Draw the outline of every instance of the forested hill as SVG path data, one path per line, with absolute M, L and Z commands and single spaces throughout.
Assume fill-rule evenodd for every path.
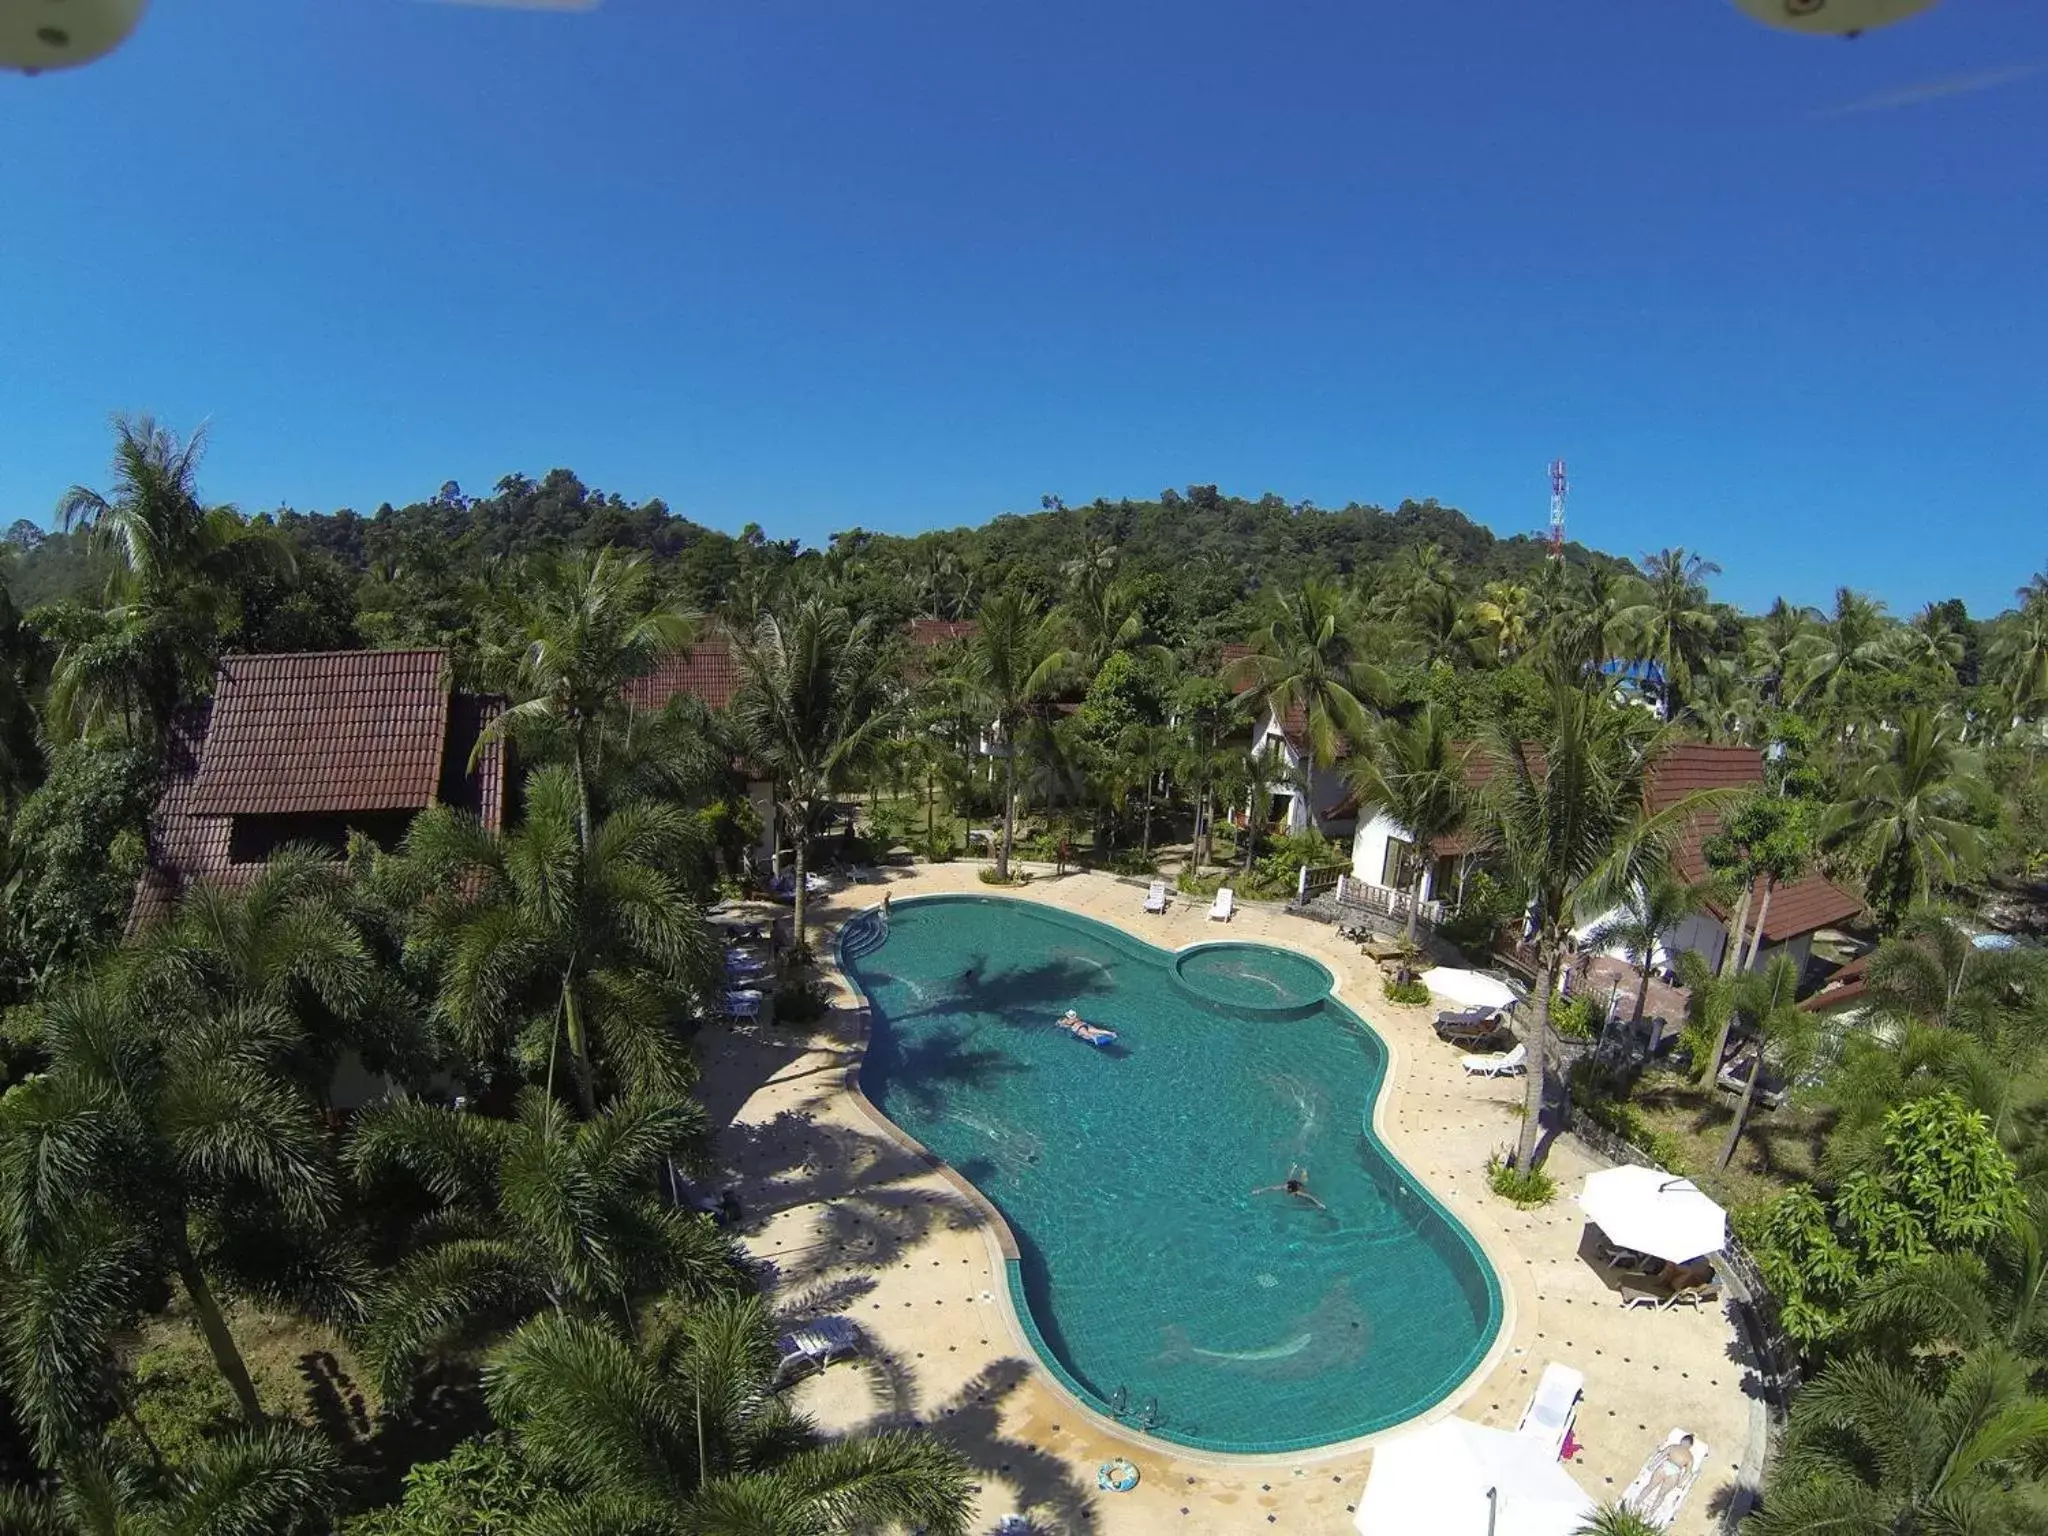
M 310 562 L 313 581 L 356 587 L 365 616 L 406 605 L 383 600 L 382 586 L 453 585 L 536 549 L 610 543 L 653 553 L 694 601 L 707 608 L 730 601 L 735 591 L 794 562 L 815 561 L 834 569 L 867 603 L 886 611 L 955 616 L 988 592 L 1011 586 L 1049 602 L 1078 546 L 1117 551 L 1122 567 L 1134 575 L 1170 576 L 1182 614 L 1221 620 L 1263 584 L 1285 585 L 1318 570 L 1348 573 L 1434 543 L 1465 584 L 1528 574 L 1541 564 L 1545 545 L 1527 534 L 1504 538 L 1436 500 L 1406 501 L 1391 511 L 1358 503 L 1330 510 L 1267 495 L 1255 501 L 1222 495 L 1216 486 L 1195 486 L 1148 501 L 1119 500 L 1000 516 L 987 523 L 903 537 L 850 529 L 815 551 L 751 525 L 734 537 L 678 517 L 659 498 L 636 504 L 588 486 L 571 471 L 556 469 L 539 480 L 508 475 L 490 496 L 471 497 L 451 481 L 429 500 L 363 514 L 278 511 L 267 516 L 291 532 Z M 18 554 L 6 567 L 6 582 L 20 607 L 98 593 L 108 569 L 73 540 L 20 523 L 9 537 Z M 1626 564 L 1572 544 L 1574 564 Z

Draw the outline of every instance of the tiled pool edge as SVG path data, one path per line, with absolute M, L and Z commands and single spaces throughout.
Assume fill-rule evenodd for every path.
M 1516 1343 L 1525 1315 L 1511 1274 L 1519 1277 L 1529 1264 L 1524 1255 L 1504 1251 L 1500 1234 L 1481 1231 L 1388 1139 L 1386 1117 L 1401 1075 L 1402 1053 L 1396 1041 L 1342 996 L 1343 975 L 1319 958 L 1286 943 L 1271 943 L 1323 967 L 1331 976 L 1330 995 L 1370 1030 L 1386 1049 L 1388 1063 L 1372 1105 L 1371 1131 L 1391 1160 L 1474 1248 L 1494 1280 L 1500 1311 L 1490 1346 L 1450 1390 L 1423 1411 L 1364 1435 L 1296 1449 L 1226 1451 L 1140 1433 L 1102 1411 L 1081 1392 L 1046 1346 L 1021 1292 L 1020 1249 L 1004 1215 L 970 1180 L 898 1125 L 867 1097 L 860 1080 L 872 1029 L 871 1003 L 843 961 L 842 944 L 852 920 L 878 910 L 878 903 L 837 914 L 826 970 L 853 1023 L 851 1058 L 839 1080 L 857 1113 L 882 1137 L 933 1172 L 983 1219 L 977 1224 L 1002 1274 L 1000 1305 L 1011 1339 L 1053 1394 L 1097 1432 L 1130 1449 L 1216 1467 L 1297 1467 L 1361 1454 L 1393 1435 L 1453 1414 L 1474 1397 L 1508 1354 L 1527 1347 Z M 1168 948 L 1106 916 L 1075 914 L 1130 939 L 1174 956 L 1207 941 Z M 978 899 L 1027 901 L 1064 910 L 1047 895 L 1022 890 Z M 978 895 L 965 891 L 918 893 L 922 896 Z

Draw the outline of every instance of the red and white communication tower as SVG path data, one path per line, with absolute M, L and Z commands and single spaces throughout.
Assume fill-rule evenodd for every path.
M 1557 459 L 1550 464 L 1551 495 L 1549 529 L 1549 554 L 1552 559 L 1561 561 L 1564 557 L 1565 509 L 1567 489 L 1567 477 L 1565 460 Z

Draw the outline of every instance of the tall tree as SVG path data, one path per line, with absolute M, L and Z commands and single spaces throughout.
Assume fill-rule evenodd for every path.
M 830 798 L 871 762 L 893 730 L 894 716 L 884 689 L 883 654 L 874 624 L 866 615 L 857 620 L 819 593 L 797 598 L 784 612 L 763 614 L 750 633 L 734 642 L 742 680 L 731 706 L 735 727 L 759 763 L 773 775 L 779 804 L 790 830 L 794 859 L 793 923 L 798 960 L 808 953 L 808 844 L 819 815 Z
M 678 600 L 659 592 L 645 557 L 606 546 L 598 550 L 532 557 L 515 582 L 498 589 L 502 628 L 485 647 L 486 667 L 496 672 L 520 700 L 491 723 L 476 749 L 504 734 L 522 734 L 530 740 L 556 731 L 565 735 L 576 788 L 578 836 L 586 850 L 593 837 L 592 799 L 606 727 L 624 714 L 624 685 L 648 672 L 662 653 L 683 648 L 692 636 L 693 620 Z
M 1733 1159 L 1768 1066 L 1789 1077 L 1798 1070 L 1812 1050 L 1818 1025 L 1812 1015 L 1796 1006 L 1800 969 L 1788 954 L 1779 953 L 1765 971 L 1744 976 L 1735 991 L 1735 1007 L 1748 1021 L 1755 1053 L 1725 1139 L 1716 1160 L 1716 1170 L 1725 1170 Z
M 1837 589 L 1832 612 L 1810 627 L 1793 650 L 1798 669 L 1793 702 L 1835 704 L 1844 686 L 1856 677 L 1881 670 L 1890 659 L 1883 603 L 1845 586 Z
M 1346 765 L 1345 777 L 1363 819 L 1383 812 L 1414 841 L 1415 866 L 1406 921 L 1406 936 L 1412 944 L 1431 857 L 1435 844 L 1463 828 L 1469 810 L 1464 757 L 1452 741 L 1448 721 L 1432 706 L 1425 706 L 1406 723 L 1385 722 L 1370 733 Z
M 1926 902 L 1937 890 L 1968 874 L 1982 851 L 1980 832 L 1970 819 L 1964 784 L 1981 772 L 1976 754 L 1962 745 L 1950 724 L 1924 709 L 1908 710 L 1882 753 L 1853 779 L 1848 794 L 1831 807 L 1823 822 L 1824 841 L 1859 845 L 1871 860 L 1866 892 L 1873 908 L 1888 922 L 1896 922 L 1912 904 Z
M 534 1512 L 535 1530 L 644 1532 L 648 1536 L 851 1536 L 913 1530 L 936 1536 L 965 1536 L 973 1501 L 967 1469 L 953 1451 L 921 1431 L 888 1431 L 824 1441 L 772 1389 L 773 1333 L 760 1301 L 752 1298 L 700 1304 L 668 1322 L 639 1349 L 588 1319 L 551 1314 L 525 1324 L 491 1360 L 485 1381 L 494 1416 L 508 1428 L 527 1461 L 573 1492 L 545 1497 Z
M 1561 675 L 1553 680 L 1549 723 L 1540 741 L 1531 743 L 1496 724 L 1480 746 L 1489 769 L 1476 821 L 1517 887 L 1531 893 L 1530 921 L 1536 949 L 1524 1118 L 1516 1153 L 1517 1168 L 1532 1168 L 1541 1132 L 1544 1106 L 1555 1084 L 1550 1003 L 1573 924 L 1666 864 L 1671 841 L 1692 819 L 1726 801 L 1718 792 L 1697 792 L 1652 815 L 1645 811 L 1646 778 L 1668 739 L 1638 711 L 1617 708 L 1581 680 Z
M 332 1447 L 315 1433 L 274 1425 L 261 1431 L 239 1433 L 207 1444 L 175 1478 L 151 1477 L 103 1448 L 64 1459 L 55 1488 L 39 1495 L 0 1487 L 0 1528 L 16 1536 L 319 1536 L 342 1500 L 342 1469 Z
M 1646 1006 L 1647 992 L 1658 953 L 1673 930 L 1704 903 L 1707 894 L 1701 887 L 1688 885 L 1668 871 L 1657 871 L 1628 885 L 1614 911 L 1586 935 L 1583 947 L 1597 951 L 1619 946 L 1640 977 L 1632 1018 L 1641 1023 Z
M 1369 729 L 1369 710 L 1388 696 L 1387 680 L 1366 655 L 1361 614 L 1354 596 L 1336 582 L 1312 579 L 1278 597 L 1270 617 L 1252 636 L 1252 653 L 1231 662 L 1225 669 L 1224 683 L 1243 694 L 1281 729 L 1298 715 L 1309 762 L 1326 770 L 1336 761 L 1342 740 L 1363 741 Z
M 492 833 L 467 814 L 434 807 L 414 820 L 399 858 L 379 865 L 379 877 L 395 903 L 415 914 L 407 948 L 437 983 L 436 1009 L 469 1061 L 485 1071 L 511 1051 L 531 1073 L 553 1076 L 558 1045 L 566 1042 L 574 1088 L 587 1117 L 597 1106 L 599 1079 L 637 1091 L 680 1093 L 695 1077 L 683 1026 L 688 1003 L 704 1001 L 720 984 L 718 950 L 691 890 L 689 869 L 708 860 L 699 821 L 671 804 L 628 801 L 600 820 L 587 849 L 579 841 L 577 792 L 571 769 L 557 764 L 528 775 L 525 820 L 514 832 Z
M 996 862 L 997 877 L 1009 879 L 1016 813 L 1016 764 L 1019 731 L 1034 703 L 1055 678 L 1053 633 L 1017 595 L 1005 592 L 989 599 L 980 610 L 977 629 L 969 642 L 967 664 L 972 687 L 990 723 L 992 744 L 1004 763 L 1004 814 Z
M 349 1161 L 366 1194 L 383 1207 L 403 1204 L 406 1185 L 429 1201 L 415 1225 L 420 1241 L 398 1258 L 370 1299 L 363 1345 L 389 1400 L 406 1400 L 413 1371 L 426 1350 L 542 1311 L 606 1317 L 630 1325 L 638 1303 L 665 1291 L 707 1296 L 742 1284 L 734 1253 L 707 1218 L 680 1209 L 663 1191 L 675 1164 L 702 1164 L 705 1136 L 703 1111 L 693 1101 L 671 1097 L 622 1099 L 594 1118 L 577 1124 L 544 1092 L 526 1089 L 511 1120 L 440 1108 L 409 1099 L 388 1100 L 366 1111 L 348 1150 Z
M 1661 702 L 1664 718 L 1671 719 L 1690 672 L 1706 657 L 1715 635 L 1716 619 L 1709 602 L 1708 579 L 1719 572 L 1719 565 L 1674 546 L 1644 557 L 1645 588 L 1639 601 L 1626 612 L 1626 623 L 1636 637 L 1642 659 L 1656 662 L 1661 676 Z

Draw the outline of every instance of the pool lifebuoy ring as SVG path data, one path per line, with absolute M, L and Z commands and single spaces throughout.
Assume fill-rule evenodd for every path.
M 1102 1491 L 1129 1492 L 1138 1485 L 1140 1474 L 1136 1465 L 1124 1458 L 1116 1458 L 1100 1464 L 1097 1476 L 1098 1486 Z

